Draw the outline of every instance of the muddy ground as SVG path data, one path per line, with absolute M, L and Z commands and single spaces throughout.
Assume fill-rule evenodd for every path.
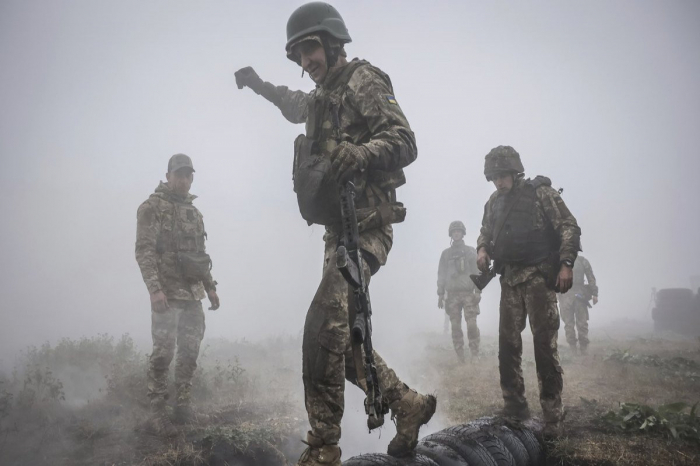
M 300 338 L 284 337 L 258 342 L 214 340 L 205 342 L 194 384 L 197 412 L 202 415 L 198 423 L 179 428 L 180 435 L 172 441 L 163 441 L 149 433 L 146 421 L 148 414 L 145 392 L 147 355 L 127 336 L 118 338 L 103 335 L 79 340 L 64 340 L 55 345 L 27 349 L 12 359 L 13 368 L 0 373 L 0 465 L 273 465 L 293 464 L 305 446 L 299 441 L 307 428 L 300 375 Z M 668 423 L 654 429 L 623 431 L 607 413 L 619 413 L 621 403 L 637 403 L 656 408 L 665 404 L 683 402 L 689 406 L 700 400 L 700 341 L 671 335 L 629 336 L 601 330 L 593 335 L 589 356 L 573 356 L 565 345 L 560 351 L 565 375 L 564 401 L 567 408 L 565 437 L 547 445 L 550 465 L 700 465 L 700 437 L 682 429 L 685 438 L 674 438 Z M 386 350 L 389 360 L 400 354 L 408 358 L 398 363 L 398 371 L 410 385 L 438 395 L 438 413 L 422 434 L 495 413 L 502 405 L 498 382 L 496 338 L 484 336 L 481 359 L 457 365 L 448 335 L 430 333 L 415 336 Z M 345 458 L 359 453 L 383 450 L 395 431 L 390 423 L 380 431 L 368 435 L 363 427 L 362 394 L 348 387 L 342 443 Z M 524 365 L 527 393 L 534 415 L 540 415 L 531 342 L 526 331 Z

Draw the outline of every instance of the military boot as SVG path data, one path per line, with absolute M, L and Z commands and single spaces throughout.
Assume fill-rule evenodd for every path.
M 581 345 L 580 348 L 580 353 L 583 357 L 584 356 L 588 354 L 588 346 L 586 345 Z
M 414 390 L 409 390 L 401 399 L 390 404 L 389 406 L 392 412 L 392 419 L 395 419 L 397 434 L 390 442 L 388 448 L 388 454 L 397 457 L 405 456 L 411 452 L 415 447 L 417 443 L 418 434 L 420 427 L 428 422 L 432 417 L 436 409 L 436 397 L 432 395 L 423 395 L 418 393 Z
M 208 422 L 211 420 L 211 416 L 201 413 L 196 413 L 192 408 L 191 404 L 187 403 L 183 403 L 181 404 L 177 404 L 174 410 L 174 422 L 177 424 L 190 424 L 194 423 L 203 424 Z
M 341 449 L 337 444 L 331 445 L 325 444 L 322 439 L 314 435 L 309 431 L 307 434 L 307 439 L 304 443 L 308 445 L 306 449 L 302 454 L 295 466 L 342 466 L 341 459 Z
M 578 351 L 576 343 L 574 343 L 569 345 L 570 349 L 571 352 L 573 356 L 577 356 L 578 355 Z
M 179 433 L 168 416 L 165 400 L 159 400 L 151 403 L 151 407 L 152 413 L 148 422 L 150 429 L 154 434 L 162 437 L 171 438 L 176 436 Z

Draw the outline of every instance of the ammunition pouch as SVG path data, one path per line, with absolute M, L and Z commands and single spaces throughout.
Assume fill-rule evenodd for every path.
M 332 225 L 340 222 L 340 211 L 339 188 L 331 172 L 331 163 L 329 157 L 324 157 L 318 153 L 315 141 L 303 135 L 299 135 L 294 143 L 293 183 L 301 215 L 309 224 Z
M 212 267 L 212 262 L 210 256 L 204 252 L 181 251 L 177 253 L 177 264 L 183 278 L 190 283 L 196 283 L 205 281 L 209 278 Z
M 381 204 L 375 207 L 365 208 L 360 208 L 356 210 L 358 225 L 358 232 L 368 231 L 366 230 L 376 229 L 386 225 L 404 222 L 406 215 L 406 209 L 401 202 L 390 202 Z

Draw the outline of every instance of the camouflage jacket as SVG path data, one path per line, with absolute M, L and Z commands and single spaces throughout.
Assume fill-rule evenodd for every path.
M 580 229 L 575 218 L 566 206 L 558 192 L 550 186 L 542 185 L 536 188 L 535 213 L 534 226 L 544 229 L 549 223 L 560 239 L 560 260 L 570 260 L 574 262 L 580 249 Z M 506 264 L 502 279 L 512 286 L 525 282 L 536 273 L 552 274 L 552 270 L 543 270 L 549 265 L 543 264 L 527 266 L 512 264 Z M 493 239 L 494 217 L 494 204 L 501 195 L 496 191 L 491 196 L 485 206 L 480 235 L 477 241 L 477 250 L 484 247 L 488 250 Z M 525 181 L 521 176 L 515 180 L 512 190 L 519 190 Z
M 468 275 L 479 273 L 476 263 L 477 256 L 476 251 L 473 247 L 466 245 L 463 240 L 453 242 L 451 246 L 443 251 L 440 258 L 438 270 L 437 293 L 439 296 L 443 296 L 447 293 L 460 291 L 473 292 L 479 292 Z
M 205 298 L 205 291 L 214 287 L 215 283 L 210 274 L 207 280 L 193 284 L 186 282 L 182 277 L 177 264 L 177 247 L 174 243 L 178 228 L 185 230 L 200 243 L 197 248 L 204 251 L 204 239 L 206 235 L 202 215 L 192 202 L 197 196 L 189 195 L 184 199 L 172 192 L 167 183 L 161 182 L 152 195 L 137 210 L 137 228 L 135 250 L 136 258 L 149 293 L 162 290 L 168 299 L 199 300 Z
M 263 95 L 278 107 L 286 119 L 293 123 L 306 123 L 306 136 L 317 141 L 323 154 L 330 154 L 340 139 L 367 148 L 370 158 L 367 173 L 367 184 L 362 194 L 357 200 L 357 208 L 372 206 L 388 201 L 392 195 L 391 191 L 405 182 L 402 169 L 416 159 L 417 153 L 415 137 L 395 97 L 390 79 L 385 73 L 367 62 L 356 59 L 341 67 L 332 69 L 322 84 L 309 93 L 289 90 L 286 86 L 274 86 L 266 82 L 267 91 Z M 384 264 L 393 240 L 393 231 L 390 224 L 364 231 L 360 234 L 360 247 L 375 257 L 380 265 Z M 331 134 L 331 129 L 334 125 L 328 112 L 322 109 L 324 100 L 337 108 L 339 128 L 338 134 Z M 327 227 L 326 241 L 331 241 L 340 233 L 337 228 Z
M 579 255 L 575 263 L 573 271 L 574 275 L 573 280 L 573 285 L 572 290 L 574 294 L 579 293 L 586 283 L 588 284 L 593 296 L 598 296 L 598 286 L 589 261 L 583 256 Z

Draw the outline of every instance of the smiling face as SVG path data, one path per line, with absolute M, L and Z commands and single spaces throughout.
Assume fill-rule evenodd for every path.
M 328 74 L 328 68 L 326 54 L 322 45 L 317 40 L 305 40 L 293 46 L 292 53 L 298 57 L 300 65 L 309 75 L 316 84 L 321 84 Z

